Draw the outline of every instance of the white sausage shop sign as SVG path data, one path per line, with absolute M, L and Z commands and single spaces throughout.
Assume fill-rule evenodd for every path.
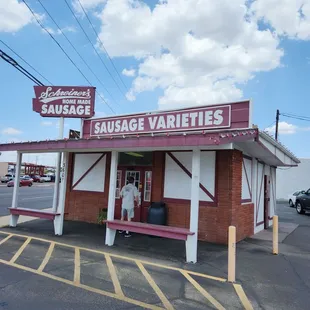
M 38 113 L 43 117 L 54 117 L 77 118 L 90 118 L 94 116 L 95 91 L 95 87 L 91 87 L 85 86 L 86 87 L 54 86 L 34 86 L 35 96 L 33 100 L 33 110 Z

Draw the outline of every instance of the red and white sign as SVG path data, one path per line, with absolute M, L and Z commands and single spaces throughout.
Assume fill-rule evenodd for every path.
M 95 91 L 95 87 L 88 87 L 48 86 L 34 86 L 35 96 L 36 98 L 33 99 L 33 110 L 38 113 L 44 117 L 54 117 L 77 118 L 89 118 L 94 116 Z
M 152 113 L 119 117 L 115 117 L 90 120 L 90 136 L 121 135 L 164 132 L 183 131 L 208 129 L 229 128 L 231 125 L 231 108 L 230 104 L 225 106 L 207 107 L 201 108 L 158 113 Z

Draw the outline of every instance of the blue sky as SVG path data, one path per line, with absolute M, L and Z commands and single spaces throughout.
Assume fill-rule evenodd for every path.
M 69 45 L 37 1 L 27 0 L 28 5 L 38 14 L 43 24 L 50 30 L 72 59 L 102 95 L 117 114 L 130 113 L 169 107 L 177 107 L 183 104 L 206 104 L 243 99 L 251 99 L 254 105 L 253 122 L 263 129 L 273 126 L 277 107 L 282 113 L 291 113 L 310 117 L 310 109 L 308 101 L 310 73 L 310 37 L 305 34 L 305 24 L 294 24 L 289 28 L 279 19 L 278 15 L 272 15 L 265 4 L 266 0 L 256 0 L 251 12 L 253 23 L 259 25 L 264 19 L 264 27 L 274 34 L 262 39 L 258 30 L 252 33 L 263 43 L 252 42 L 247 35 L 243 21 L 235 31 L 240 32 L 233 43 L 227 26 L 219 24 L 217 29 L 200 32 L 198 24 L 205 21 L 195 14 L 189 21 L 180 13 L 179 20 L 172 17 L 165 11 L 169 7 L 157 7 L 155 12 L 156 1 L 147 1 L 144 5 L 128 6 L 127 0 L 120 0 L 118 8 L 114 3 L 97 0 L 86 0 L 82 2 L 112 58 L 113 62 L 126 85 L 125 89 L 105 53 L 96 45 L 97 50 L 118 84 L 118 88 L 104 67 L 63 1 L 41 1 L 112 95 L 114 99 L 107 93 Z M 26 60 L 55 85 L 87 85 L 86 81 L 54 42 L 36 23 L 20 1 L 9 0 L 6 7 L 0 5 L 0 18 L 4 15 L 15 24 L 0 20 L 0 39 Z M 14 68 L 0 59 L 1 104 L 0 125 L 0 141 L 37 140 L 57 138 L 56 118 L 44 118 L 32 111 L 33 83 Z M 310 122 L 281 117 L 280 140 L 299 157 L 310 157 L 310 147 L 301 147 L 308 138 L 310 131 Z M 226 62 L 219 60 L 213 65 L 211 51 L 216 54 L 217 48 L 221 48 L 227 41 L 227 45 L 246 49 L 252 58 L 250 62 L 245 64 L 240 74 L 234 65 L 239 62 L 243 64 L 244 58 L 225 53 Z M 244 13 L 238 11 L 227 1 L 223 1 L 223 12 L 220 18 L 228 18 Z M 114 113 L 97 97 L 95 110 L 97 116 L 110 115 Z M 87 20 L 81 12 L 77 11 L 78 17 L 94 45 L 96 38 Z M 43 82 L 44 80 L 0 42 L 0 48 L 11 56 Z M 65 135 L 68 135 L 69 128 L 79 129 L 79 120 L 66 119 Z M 194 13 L 181 0 L 177 0 L 178 9 L 188 16 Z M 212 83 L 224 80 L 225 90 L 213 89 Z M 282 1 L 273 0 L 274 6 L 278 5 L 278 11 L 291 1 Z M 177 26 L 178 21 L 183 25 L 188 23 L 189 29 L 184 28 L 181 33 Z M 122 74 L 123 69 L 132 70 L 134 77 Z M 184 43 L 185 37 L 190 47 L 178 48 Z M 78 9 L 77 3 L 68 1 L 73 8 Z M 178 72 L 187 76 L 177 79 Z M 197 73 L 197 69 L 205 68 L 203 73 Z M 205 56 L 198 49 L 206 49 Z M 282 16 L 288 21 L 291 16 Z M 294 18 L 294 7 L 290 13 Z M 158 21 L 158 16 L 162 17 L 163 21 Z M 148 27 L 147 34 L 142 33 Z M 177 43 L 171 43 L 174 37 Z M 182 94 L 182 100 L 176 98 Z M 236 0 L 241 3 L 246 1 Z

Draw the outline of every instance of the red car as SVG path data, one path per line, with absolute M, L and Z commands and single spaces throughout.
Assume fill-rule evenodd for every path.
M 31 187 L 33 184 L 33 179 L 28 176 L 22 176 L 21 175 L 19 184 L 20 188 L 22 186 L 26 186 Z M 14 187 L 14 184 L 15 180 L 12 180 L 7 183 L 7 187 Z

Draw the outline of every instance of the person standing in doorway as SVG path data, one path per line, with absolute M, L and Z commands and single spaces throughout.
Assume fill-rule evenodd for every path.
M 136 204 L 139 208 L 139 192 L 135 185 L 134 184 L 134 178 L 129 176 L 128 180 L 128 184 L 123 187 L 121 191 L 120 196 L 122 199 L 122 203 L 121 218 L 122 222 L 127 214 L 127 221 L 131 221 L 134 216 L 134 209 Z M 131 237 L 131 236 L 130 232 L 126 231 L 125 236 L 126 237 Z M 123 233 L 123 231 L 119 231 L 119 233 Z

